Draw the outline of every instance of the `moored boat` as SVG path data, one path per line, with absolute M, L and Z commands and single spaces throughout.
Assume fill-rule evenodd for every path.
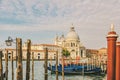
M 79 65 L 71 64 L 73 65 L 68 65 L 64 66 L 64 74 L 67 75 L 73 75 L 86 74 L 98 74 L 102 72 L 102 71 L 100 67 L 95 67 L 88 65 L 90 66 L 83 65 Z M 48 70 L 49 70 L 53 73 L 57 72 L 56 71 L 56 66 L 54 65 L 49 65 Z M 58 73 L 61 74 L 62 74 L 62 66 L 60 63 L 58 66 Z

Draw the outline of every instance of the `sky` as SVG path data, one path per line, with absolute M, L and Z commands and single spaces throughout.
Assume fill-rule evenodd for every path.
M 87 48 L 94 49 L 98 49 L 106 46 L 107 41 L 106 40 L 107 33 L 111 30 L 110 29 L 111 24 L 114 24 L 116 33 L 120 36 L 120 0 L 0 0 L 0 45 L 4 44 L 6 39 L 10 36 L 14 39 L 17 37 L 22 38 L 22 41 L 25 42 L 30 38 L 33 44 L 39 43 L 37 44 L 54 44 L 54 39 L 57 34 L 59 36 L 63 34 L 66 36 L 66 35 L 69 31 L 72 24 L 74 25 L 75 29 L 79 36 L 80 40 L 81 43 Z

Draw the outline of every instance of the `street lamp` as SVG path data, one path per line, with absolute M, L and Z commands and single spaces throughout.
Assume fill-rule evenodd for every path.
M 7 41 L 6 39 L 5 41 L 7 46 L 12 46 L 13 39 L 9 36 Z
M 17 39 L 16 37 L 16 42 L 14 42 L 14 38 L 13 40 L 9 35 L 8 40 L 5 40 L 7 46 L 12 46 L 12 43 L 16 43 L 16 68 L 17 66 Z

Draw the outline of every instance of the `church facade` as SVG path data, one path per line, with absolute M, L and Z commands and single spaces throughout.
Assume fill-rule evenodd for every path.
M 63 48 L 67 49 L 70 53 L 70 57 L 74 59 L 78 56 L 81 58 L 85 58 L 86 56 L 86 49 L 81 43 L 79 36 L 76 32 L 74 28 L 75 27 L 71 27 L 69 31 L 66 36 L 62 35 L 59 37 L 60 36 L 56 36 L 55 41 L 54 40 L 55 45 L 61 46 Z

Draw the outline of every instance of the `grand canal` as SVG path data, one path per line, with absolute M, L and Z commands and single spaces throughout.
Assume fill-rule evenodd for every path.
M 94 75 L 85 76 L 79 75 L 72 75 L 74 76 L 71 75 L 69 76 L 65 76 L 65 80 L 106 80 L 106 76 Z M 44 67 L 43 66 L 44 62 L 42 61 L 35 61 L 34 64 L 34 80 L 44 80 Z M 11 76 L 12 73 L 11 68 L 12 70 L 11 65 L 11 61 L 9 61 L 8 64 L 8 80 L 12 80 L 12 74 Z M 23 61 L 23 80 L 25 80 L 26 72 L 26 61 Z M 56 79 L 56 75 L 54 74 L 51 75 L 49 71 L 48 72 L 48 80 L 56 80 L 55 77 Z M 14 61 L 14 80 L 16 80 L 16 64 L 15 63 L 17 62 Z M 2 71 L 5 71 L 5 63 L 3 60 L 3 66 L 4 70 Z M 59 76 L 59 80 L 62 80 L 62 76 L 60 74 Z

